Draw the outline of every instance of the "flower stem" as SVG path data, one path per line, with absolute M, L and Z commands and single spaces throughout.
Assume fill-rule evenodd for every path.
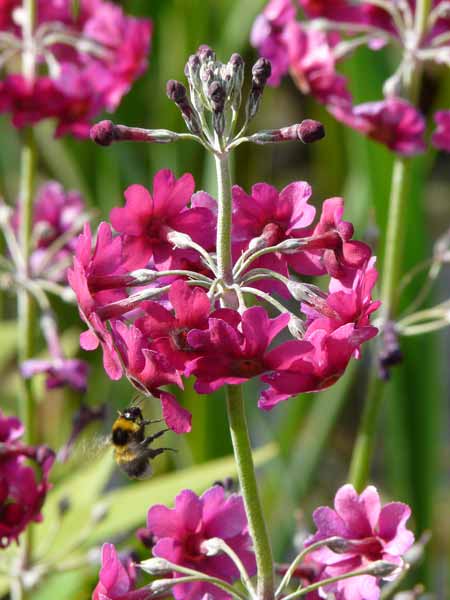
M 225 154 L 214 156 L 216 168 L 218 189 L 218 209 L 217 232 L 217 253 L 218 275 L 225 283 L 230 285 L 233 281 L 232 266 L 231 243 L 232 211 L 231 180 L 229 156 L 226 152 Z
M 272 553 L 268 534 L 259 496 L 256 480 L 251 447 L 245 412 L 241 386 L 227 386 L 227 406 L 230 429 L 239 479 L 249 524 L 249 529 L 253 541 L 257 565 L 257 594 L 258 600 L 274 600 L 274 578 Z
M 411 159 L 398 156 L 394 160 L 385 245 L 383 272 L 381 290 L 381 299 L 382 303 L 381 314 L 382 325 L 395 314 L 402 263 L 405 228 L 406 222 L 404 216 L 411 180 Z M 378 358 L 375 352 L 369 377 L 367 396 L 360 427 L 352 456 L 349 478 L 351 482 L 358 491 L 362 490 L 367 483 L 374 446 L 378 420 L 384 393 L 384 382 L 379 379 L 378 370 Z M 428 16 L 431 8 L 431 0 L 419 0 L 416 4 L 415 27 L 418 43 L 426 32 Z M 422 77 L 421 70 L 418 65 L 405 79 L 404 83 L 406 94 L 414 105 L 417 101 Z

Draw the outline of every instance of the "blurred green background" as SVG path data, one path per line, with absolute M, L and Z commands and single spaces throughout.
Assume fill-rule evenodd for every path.
M 416 533 L 433 530 L 427 561 L 410 579 L 426 583 L 438 598 L 447 598 L 450 526 L 449 431 L 449 334 L 442 334 L 404 340 L 404 366 L 395 370 L 385 401 L 372 478 L 386 499 L 404 500 L 412 505 Z M 330 504 L 338 486 L 345 481 L 365 388 L 368 361 L 367 350 L 362 360 L 351 365 L 342 380 L 329 391 L 290 400 L 268 414 L 257 411 L 255 399 L 257 391 L 251 384 L 247 388 L 247 405 L 255 448 L 262 447 L 261 487 L 277 561 L 292 557 L 294 535 L 311 527 L 310 512 L 320 503 Z M 355 224 L 358 239 L 367 239 L 377 251 L 381 265 L 392 156 L 386 149 L 337 124 L 315 101 L 303 96 L 287 78 L 279 89 L 267 89 L 260 112 L 250 131 L 288 125 L 310 117 L 324 122 L 328 136 L 321 142 L 310 147 L 292 144 L 259 147 L 244 145 L 236 151 L 235 181 L 248 190 L 254 182 L 265 181 L 281 188 L 293 180 L 307 179 L 314 188 L 313 201 L 318 207 L 324 198 L 343 194 L 346 202 L 346 218 Z M 155 26 L 149 70 L 135 85 L 113 118 L 117 122 L 144 127 L 183 130 L 183 123 L 175 106 L 165 96 L 166 79 L 182 79 L 185 60 L 202 42 L 213 46 L 223 61 L 236 51 L 244 56 L 248 67 L 257 57 L 248 42 L 252 22 L 265 3 L 261 0 L 129 0 L 121 3 L 128 13 L 151 17 Z M 39 180 L 58 179 L 68 188 L 82 190 L 97 220 L 108 219 L 109 209 L 123 202 L 123 190 L 133 182 L 151 186 L 153 174 L 162 167 L 173 169 L 178 176 L 187 170 L 194 174 L 198 188 L 215 194 L 214 167 L 200 146 L 190 142 L 168 145 L 118 144 L 104 150 L 88 141 L 52 140 L 52 124 L 45 123 L 36 128 L 39 150 Z M 188 383 L 182 401 L 193 413 L 193 433 L 169 441 L 180 450 L 175 459 L 157 460 L 157 475 L 149 482 L 135 484 L 116 474 L 108 486 L 111 505 L 107 518 L 79 548 L 119 539 L 139 548 L 129 530 L 144 525 L 146 510 L 154 501 L 170 501 L 183 485 L 201 490 L 233 470 L 230 461 L 195 467 L 230 454 L 231 449 L 222 395 L 197 396 Z M 92 500 L 105 487 L 113 463 L 109 454 L 97 464 L 92 462 L 97 453 L 92 448 L 99 433 L 106 433 L 117 408 L 124 408 L 135 394 L 127 382 L 112 383 L 103 372 L 100 354 L 78 352 L 77 333 L 82 329 L 75 308 L 56 304 L 66 332 L 64 337 L 68 350 L 92 362 L 92 373 L 86 402 L 93 405 L 105 403 L 109 406 L 108 423 L 88 429 L 71 462 L 55 467 L 56 484 L 40 537 L 45 538 L 56 518 L 58 499 L 67 495 L 72 502 L 72 517 L 66 515 L 53 550 L 55 556 L 67 556 L 66 545 L 90 510 Z M 404 217 L 407 222 L 405 272 L 432 252 L 433 242 L 448 229 L 450 219 L 448 155 L 432 155 L 414 160 L 414 183 Z M 396 56 L 361 50 L 344 66 L 357 102 L 379 99 L 383 80 L 391 73 Z M 41 440 L 57 448 L 63 444 L 70 430 L 70 420 L 81 399 L 71 392 L 45 392 L 38 380 Z M 15 411 L 15 335 L 12 300 L 3 301 L 0 356 L 3 395 L 1 404 L 9 411 Z M 13 204 L 18 187 L 19 136 L 4 116 L 0 121 L 0 192 Z M 33 598 L 79 599 L 88 597 L 95 579 L 95 569 L 72 573 L 48 579 Z M 430 116 L 434 107 L 450 106 L 450 80 L 441 71 L 426 74 L 422 107 Z M 429 303 L 449 298 L 448 269 L 442 276 Z M 418 287 L 420 279 L 407 289 L 401 304 L 407 306 Z M 158 403 L 147 403 L 146 412 L 158 414 Z M 278 450 L 266 445 L 274 441 Z

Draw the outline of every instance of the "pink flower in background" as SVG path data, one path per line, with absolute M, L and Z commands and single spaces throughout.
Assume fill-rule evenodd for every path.
M 247 528 L 247 520 L 242 498 L 237 493 L 226 497 L 224 489 L 220 486 L 214 486 L 199 497 L 191 490 L 184 490 L 175 498 L 175 507 L 170 509 L 163 505 L 152 506 L 148 513 L 147 526 L 156 538 L 157 542 L 153 549 L 153 554 L 176 564 L 197 570 L 207 575 L 220 578 L 231 583 L 239 578 L 239 572 L 229 557 L 223 554 L 208 557 L 201 543 L 213 538 L 221 538 L 232 548 L 242 561 L 250 576 L 255 575 L 256 567 L 254 555 L 251 549 L 251 540 Z M 196 600 L 209 592 L 214 599 L 223 600 L 228 597 L 227 593 L 207 583 L 197 582 L 189 584 L 174 585 L 173 593 L 176 600 Z M 178 577 L 178 573 L 173 573 L 173 577 Z
M 179 370 L 183 371 L 187 361 L 192 359 L 194 355 L 194 350 L 187 341 L 188 332 L 192 329 L 208 329 L 208 317 L 211 310 L 211 303 L 205 291 L 197 287 L 189 287 L 185 281 L 179 280 L 172 283 L 168 296 L 174 310 L 173 314 L 157 302 L 147 302 L 142 305 L 145 316 L 136 321 L 136 325 L 142 333 L 150 339 L 152 347 L 165 356 L 169 363 Z
M 296 10 L 292 3 L 292 0 L 270 0 L 264 10 L 256 19 L 252 28 L 250 39 L 252 46 L 258 49 L 261 56 L 270 60 L 272 68 L 270 77 L 268 81 L 268 85 L 279 85 L 281 78 L 289 71 L 289 58 L 286 44 L 284 38 L 284 29 L 295 18 Z
M 192 175 L 187 173 L 177 180 L 171 170 L 161 170 L 155 175 L 152 196 L 144 186 L 134 185 L 125 191 L 126 203 L 125 208 L 113 208 L 110 215 L 112 226 L 123 235 L 123 251 L 128 264 L 133 262 L 133 268 L 144 267 L 152 257 L 157 269 L 168 269 L 183 266 L 183 260 L 198 262 L 198 253 L 192 250 L 174 250 L 173 244 L 168 241 L 167 234 L 174 230 L 189 235 L 195 242 L 209 249 L 214 243 L 214 232 L 215 222 L 213 214 L 205 207 L 188 208 L 195 185 Z M 140 265 L 134 264 L 139 259 Z
M 76 359 L 54 358 L 49 360 L 41 359 L 30 359 L 23 362 L 20 366 L 22 376 L 27 379 L 41 373 L 46 374 L 46 385 L 47 389 L 53 389 L 68 386 L 79 392 L 85 392 L 87 388 L 87 382 L 89 367 L 85 361 Z
M 425 120 L 421 113 L 412 105 L 403 99 L 393 97 L 382 101 L 365 103 L 354 107 L 343 104 L 329 107 L 330 112 L 340 121 L 353 128 L 364 133 L 369 137 L 383 143 L 392 150 L 407 156 L 423 152 L 426 147 L 424 138 L 425 128 Z
M 333 536 L 337 536 L 348 541 L 348 550 L 339 554 L 326 547 L 311 552 L 310 557 L 325 566 L 322 578 L 338 576 L 368 565 L 372 562 L 382 560 L 399 566 L 403 565 L 403 555 L 412 545 L 414 541 L 413 533 L 405 527 L 412 511 L 405 503 L 393 502 L 382 506 L 376 488 L 369 486 L 359 496 L 351 484 L 347 484 L 340 488 L 336 494 L 334 504 L 334 510 L 328 507 L 321 507 L 315 510 L 313 517 L 318 531 L 306 541 L 306 546 Z M 335 594 L 341 600 L 378 600 L 380 593 L 377 578 L 368 575 L 343 580 L 326 587 L 326 592 Z
M 0 548 L 4 548 L 19 537 L 30 522 L 38 522 L 42 519 L 41 509 L 50 486 L 48 479 L 49 472 L 54 460 L 54 453 L 44 446 L 34 447 L 25 446 L 19 439 L 23 432 L 23 427 L 20 421 L 14 417 L 5 417 L 0 411 L 0 443 L 2 447 L 0 454 Z
M 311 349 L 308 343 L 295 340 L 283 343 L 271 350 L 268 349 L 272 341 L 287 325 L 290 319 L 289 313 L 284 313 L 273 319 L 269 319 L 264 307 L 251 307 L 241 314 L 234 311 L 223 312 L 215 317 L 214 313 L 209 319 L 209 328 L 205 330 L 192 330 L 188 335 L 188 342 L 201 355 L 186 365 L 185 375 L 194 374 L 197 378 L 195 389 L 200 393 L 209 393 L 226 384 L 239 384 L 265 372 L 285 368 L 299 356 Z
M 114 340 L 122 358 L 128 377 L 137 388 L 159 399 L 161 403 L 163 416 L 168 426 L 177 433 L 185 433 L 191 430 L 191 414 L 185 409 L 179 405 L 174 395 L 160 389 L 160 387 L 170 384 L 174 384 L 181 388 L 183 387 L 181 377 L 172 364 L 160 353 L 151 349 L 150 342 L 137 327 L 132 325 L 128 326 L 120 321 L 114 321 L 113 326 Z
M 111 2 L 103 1 L 81 0 L 78 15 L 74 14 L 71 0 L 40 0 L 37 7 L 36 49 L 34 59 L 35 74 L 27 80 L 19 73 L 8 74 L 0 83 L 0 112 L 11 112 L 14 125 L 20 127 L 36 123 L 42 119 L 53 118 L 57 120 L 57 135 L 68 133 L 84 138 L 89 134 L 90 120 L 104 109 L 115 110 L 123 97 L 146 68 L 152 30 L 150 21 L 126 16 L 121 8 Z M 0 27 L 3 31 L 13 35 L 21 42 L 21 29 L 14 21 L 13 10 L 21 3 L 9 2 L 0 13 Z M 45 52 L 41 43 L 45 42 Z
M 450 109 L 445 111 L 439 111 L 435 113 L 435 120 L 437 127 L 433 135 L 432 139 L 433 145 L 437 148 L 445 151 L 450 153 Z
M 135 579 L 134 573 L 122 563 L 113 544 L 109 543 L 105 543 L 102 547 L 101 554 L 101 568 L 99 574 L 99 581 L 92 594 L 92 600 L 147 600 L 153 595 L 149 589 L 134 589 Z

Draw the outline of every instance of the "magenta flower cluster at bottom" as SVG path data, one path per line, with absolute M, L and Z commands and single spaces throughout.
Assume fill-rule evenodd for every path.
M 378 332 L 370 323 L 370 314 L 380 306 L 370 298 L 377 276 L 370 247 L 353 239 L 353 225 L 343 220 L 343 199 L 333 198 L 324 201 L 320 218 L 314 225 L 315 208 L 307 202 L 313 192 L 307 182 L 294 182 L 279 192 L 269 184 L 259 183 L 253 187 L 250 195 L 236 185 L 232 190 L 233 204 L 232 250 L 234 265 L 234 290 L 263 297 L 263 301 L 270 301 L 275 292 L 280 298 L 294 297 L 298 303 L 293 315 L 278 302 L 281 314 L 271 319 L 263 306 L 220 306 L 217 290 L 223 283 L 217 282 L 217 270 L 214 265 L 217 203 L 205 192 L 194 193 L 194 180 L 189 173 L 178 179 L 168 170 L 156 173 L 152 195 L 143 186 L 133 185 L 125 192 L 126 206 L 112 209 L 111 221 L 118 234 L 106 223 L 100 224 L 94 246 L 89 225 L 78 239 L 73 267 L 67 276 L 76 294 L 81 315 L 89 329 L 79 339 L 85 351 L 102 346 L 105 371 L 114 380 L 125 374 L 137 388 L 160 399 L 167 425 L 179 434 L 190 430 L 190 416 L 162 386 L 172 384 L 182 387 L 182 375 L 196 377 L 195 389 L 200 393 L 209 393 L 226 384 L 239 384 L 257 376 L 268 385 L 260 397 L 259 407 L 267 410 L 295 394 L 320 390 L 334 383 L 343 373 L 351 357 L 359 357 L 361 345 Z M 328 292 L 298 280 L 303 275 L 328 276 Z M 289 329 L 295 339 L 274 345 L 275 338 Z M 264 249 L 260 256 L 252 256 L 257 249 Z
M 54 460 L 54 453 L 45 446 L 32 447 L 22 443 L 20 439 L 24 432 L 23 424 L 15 417 L 5 417 L 0 410 L 0 549 L 5 547 L 18 538 L 30 522 L 41 520 L 41 509 L 50 486 L 48 479 L 49 472 Z M 38 471 L 40 479 L 35 475 Z
M 239 570 L 227 554 L 207 555 L 207 540 L 220 537 L 238 556 L 251 577 L 257 571 L 242 498 L 236 494 L 227 495 L 221 486 L 216 485 L 208 490 L 200 497 L 190 490 L 184 490 L 176 498 L 173 510 L 161 505 L 152 506 L 148 511 L 147 531 L 154 536 L 153 556 L 165 559 L 174 565 L 187 568 L 232 584 L 239 579 Z M 303 583 L 307 585 L 340 575 L 344 575 L 380 560 L 402 567 L 404 553 L 413 545 L 414 535 L 405 527 L 411 511 L 407 505 L 395 502 L 382 506 L 376 488 L 369 486 L 359 496 L 351 485 L 345 485 L 337 491 L 333 509 L 326 507 L 317 508 L 313 516 L 318 531 L 306 540 L 304 549 L 319 541 L 339 537 L 342 551 L 336 552 L 325 546 L 310 553 L 305 561 L 312 576 L 309 580 L 302 575 Z M 92 596 L 93 600 L 143 600 L 151 595 L 150 587 L 137 588 L 135 573 L 122 564 L 113 544 L 104 544 L 102 551 L 102 564 L 98 583 Z M 334 593 L 337 600 L 379 600 L 381 579 L 371 575 L 360 575 L 326 586 L 323 592 Z M 211 599 L 227 600 L 231 595 L 208 582 L 198 581 L 173 586 L 172 592 L 176 600 L 198 600 L 209 594 Z M 309 600 L 320 597 L 315 590 L 305 597 Z M 174 571 L 164 577 L 181 577 Z

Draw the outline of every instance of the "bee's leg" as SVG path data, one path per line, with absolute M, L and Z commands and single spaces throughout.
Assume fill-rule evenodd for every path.
M 149 459 L 152 459 L 166 451 L 170 451 L 177 452 L 177 450 L 172 448 L 162 447 L 164 448 L 158 448 L 154 449 L 150 448 L 147 449 L 147 454 Z
M 143 446 L 147 446 L 153 442 L 153 441 L 161 436 L 168 431 L 170 430 L 168 429 L 164 429 L 152 435 L 147 437 L 141 442 L 139 443 Z
M 152 424 L 163 422 L 164 422 L 164 419 L 162 417 L 161 419 L 157 419 L 153 420 L 149 419 L 150 420 L 144 420 L 141 422 L 141 426 L 146 426 Z

